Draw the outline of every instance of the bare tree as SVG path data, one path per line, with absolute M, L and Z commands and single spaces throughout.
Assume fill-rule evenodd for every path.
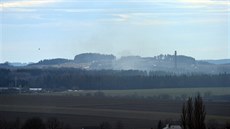
M 162 129 L 163 127 L 162 121 L 160 119 L 158 122 L 157 129 Z
M 184 102 L 182 108 L 181 120 L 181 124 L 183 129 L 187 129 L 187 121 L 186 120 L 187 118 L 186 105 Z
M 187 113 L 186 124 L 187 122 L 188 129 L 194 129 L 193 126 L 194 128 L 193 123 L 193 116 L 194 114 L 193 113 L 194 109 L 193 111 L 194 107 L 193 109 L 194 104 L 193 106 L 193 101 L 191 97 L 189 97 L 189 99 L 187 101 L 186 111 Z
M 198 93 L 198 96 L 194 99 L 194 103 L 192 99 L 193 98 L 189 98 L 186 103 L 183 104 L 182 109 L 181 120 L 181 124 L 183 128 L 184 129 L 206 129 L 205 120 L 206 115 L 205 106 L 203 103 L 203 101 L 200 95 Z
M 194 107 L 194 128 L 197 129 L 206 129 L 205 120 L 206 115 L 205 106 L 203 103 L 203 101 L 200 95 L 199 95 L 195 98 Z

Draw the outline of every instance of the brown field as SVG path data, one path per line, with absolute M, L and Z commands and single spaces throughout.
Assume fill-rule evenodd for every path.
M 78 128 L 88 125 L 97 125 L 103 121 L 107 121 L 114 125 L 119 120 L 124 123 L 125 127 L 130 128 L 150 128 L 155 126 L 156 121 L 161 120 L 178 120 L 179 118 L 182 102 L 180 101 L 163 101 L 147 99 L 125 98 L 94 97 L 78 96 L 56 96 L 34 95 L 12 95 L 8 96 L 0 96 L 0 117 L 10 120 L 17 118 L 24 120 L 31 117 L 37 116 L 43 118 L 44 120 L 50 117 L 56 117 L 65 123 L 69 124 L 73 127 Z M 211 119 L 215 119 L 222 123 L 230 121 L 230 102 L 206 102 L 207 116 L 207 121 Z

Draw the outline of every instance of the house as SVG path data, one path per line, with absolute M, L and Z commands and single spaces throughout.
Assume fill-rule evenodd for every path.
M 162 128 L 165 129 L 182 129 L 180 125 L 173 125 L 167 124 L 166 127 Z

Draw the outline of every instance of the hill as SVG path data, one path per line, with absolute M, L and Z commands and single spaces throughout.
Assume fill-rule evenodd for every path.
M 214 64 L 230 64 L 230 59 L 221 59 L 217 60 L 203 60 L 203 61 Z
M 230 73 L 230 65 L 226 64 L 230 61 L 230 59 L 216 60 L 196 60 L 195 58 L 183 55 L 178 55 L 176 56 L 167 54 L 166 56 L 162 54 L 157 56 L 152 57 L 130 56 L 124 56 L 120 58 L 115 58 L 117 57 L 111 54 L 110 55 L 95 53 L 83 53 L 75 56 L 73 60 L 65 59 L 61 58 L 51 59 L 45 59 L 40 61 L 23 67 L 28 68 L 26 67 L 33 68 L 45 68 L 49 67 L 62 68 L 74 68 L 90 70 L 130 70 L 153 71 L 161 71 L 181 74 L 190 73 L 200 73 L 211 74 L 226 73 L 224 72 Z M 9 64 L 1 64 L 0 67 L 14 67 Z
M 74 61 L 77 63 L 90 63 L 104 61 L 112 61 L 116 59 L 117 58 L 113 55 L 109 55 L 94 53 L 84 53 L 82 54 L 77 55 L 74 57 Z
M 66 63 L 71 62 L 71 60 L 59 58 L 55 58 L 57 59 L 46 59 L 42 60 L 37 63 L 28 64 L 30 65 L 28 66 L 42 65 L 57 65 Z

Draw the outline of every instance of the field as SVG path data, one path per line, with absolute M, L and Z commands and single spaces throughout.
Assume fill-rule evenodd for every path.
M 125 90 L 100 90 L 101 93 L 102 92 L 107 96 L 119 96 L 117 97 L 124 96 L 129 96 L 150 97 L 154 97 L 163 95 L 167 95 L 173 97 L 173 98 L 178 97 L 195 96 L 199 93 L 203 96 L 207 95 L 211 96 L 230 95 L 230 87 L 214 87 L 212 88 L 170 88 L 152 89 L 143 89 Z M 55 95 L 71 95 L 76 96 L 89 94 L 93 94 L 99 91 L 99 90 L 91 90 L 83 91 L 79 90 L 77 91 L 69 91 L 53 93 L 51 94 Z M 50 96 L 50 93 L 48 93 L 49 94 Z
M 181 109 L 182 101 L 170 101 L 166 100 L 162 101 L 158 100 L 135 98 L 100 97 L 90 96 L 83 96 L 47 95 L 2 95 L 0 98 L 0 117 L 10 120 L 14 119 L 18 117 L 23 120 L 22 121 L 30 117 L 37 116 L 41 117 L 45 120 L 49 117 L 56 117 L 59 119 L 75 128 L 79 128 L 83 126 L 90 125 L 97 125 L 103 121 L 107 121 L 114 125 L 118 121 L 122 121 L 126 128 L 141 129 L 155 127 L 158 120 L 178 120 L 180 113 Z M 230 121 L 230 102 L 206 102 L 207 116 L 207 121 L 214 119 L 221 123 L 226 123 L 224 122 Z
M 173 97 L 178 96 L 186 95 L 189 96 L 194 96 L 198 94 L 199 93 L 203 95 L 207 93 L 210 93 L 212 95 L 230 95 L 230 90 L 229 86 L 228 88 L 224 87 L 226 88 L 172 88 L 158 89 L 154 89 L 132 90 L 124 90 L 122 91 L 118 90 L 114 90 L 108 91 L 110 90 L 104 91 L 107 95 L 116 96 L 122 95 L 121 96 L 136 94 L 142 96 L 158 96 L 163 94 L 167 95 L 166 94 L 173 96 Z

